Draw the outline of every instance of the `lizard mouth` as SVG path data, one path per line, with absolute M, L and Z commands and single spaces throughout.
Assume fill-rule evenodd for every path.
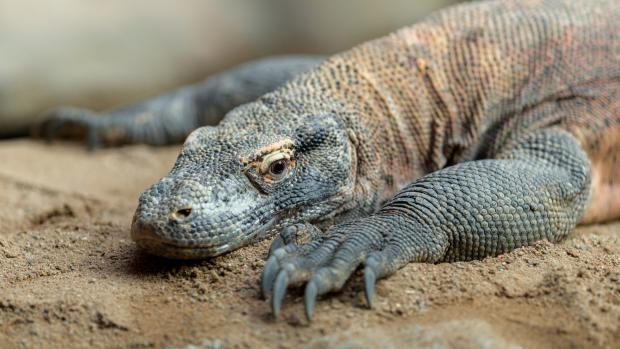
M 137 220 L 133 222 L 131 230 L 131 237 L 139 248 L 151 254 L 172 259 L 182 259 L 191 260 L 208 258 L 217 256 L 234 250 L 245 245 L 249 242 L 265 238 L 271 231 L 277 220 L 278 219 L 274 218 L 262 224 L 257 229 L 241 238 L 233 239 L 228 243 L 216 245 L 214 244 L 201 244 L 197 242 L 185 243 L 179 243 L 165 238 L 157 234 L 156 227 L 150 224 L 146 224 Z
M 139 248 L 151 254 L 172 259 L 199 259 L 218 255 L 228 251 L 229 245 L 212 246 L 186 245 L 175 243 L 158 235 L 154 227 L 148 224 L 142 224 L 138 222 L 134 222 L 131 231 L 131 237 Z
M 228 251 L 229 249 L 227 245 L 223 245 L 219 247 L 184 247 L 171 244 L 164 241 L 145 238 L 147 239 L 134 239 L 134 240 L 139 248 L 146 251 L 151 254 L 171 259 L 185 259 L 189 260 L 200 259 L 216 256 Z

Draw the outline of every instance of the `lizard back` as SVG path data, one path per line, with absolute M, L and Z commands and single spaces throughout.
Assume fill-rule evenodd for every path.
M 591 206 L 583 221 L 598 221 L 620 216 L 620 204 L 613 197 L 620 197 L 620 185 L 616 179 L 620 173 L 620 105 L 617 98 L 620 93 L 620 0 L 573 1 L 563 0 L 541 0 L 521 1 L 500 1 L 485 1 L 457 6 L 439 12 L 422 22 L 335 56 L 301 80 L 320 80 L 320 85 L 329 89 L 334 98 L 353 109 L 367 129 L 365 143 L 374 144 L 366 149 L 384 149 L 381 155 L 366 154 L 369 163 L 360 167 L 363 175 L 381 167 L 381 178 L 387 179 L 386 198 L 411 181 L 425 174 L 462 161 L 492 157 L 535 129 L 553 126 L 563 127 L 577 137 L 592 162 L 594 175 Z

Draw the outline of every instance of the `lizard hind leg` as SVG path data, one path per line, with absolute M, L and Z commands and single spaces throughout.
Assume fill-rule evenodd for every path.
M 200 83 L 184 87 L 150 99 L 107 112 L 97 113 L 87 110 L 68 107 L 57 108 L 46 115 L 44 121 L 33 129 L 33 136 L 39 136 L 49 140 L 63 138 L 86 141 L 90 149 L 106 146 L 139 143 L 158 145 L 181 143 L 192 130 L 200 126 L 218 124 L 227 112 L 237 106 L 253 101 L 262 95 L 272 91 L 299 75 L 315 67 L 325 59 L 321 56 L 282 56 L 255 60 L 214 75 Z

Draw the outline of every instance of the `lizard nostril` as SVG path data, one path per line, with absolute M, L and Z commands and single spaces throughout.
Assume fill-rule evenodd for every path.
M 186 219 L 190 216 L 192 212 L 192 208 L 190 207 L 187 207 L 183 208 L 177 209 L 172 212 L 171 216 L 174 220 L 181 221 Z

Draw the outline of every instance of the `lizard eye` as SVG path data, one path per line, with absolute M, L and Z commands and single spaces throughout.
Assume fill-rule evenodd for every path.
M 272 176 L 278 177 L 282 176 L 286 171 L 288 166 L 287 160 L 283 159 L 282 159 L 274 161 L 270 164 L 269 169 L 269 174 L 274 175 Z
M 283 178 L 287 174 L 290 167 L 290 154 L 286 152 L 278 152 L 267 155 L 263 160 L 261 164 L 259 169 L 260 173 L 264 175 L 268 175 L 272 180 L 279 180 Z

